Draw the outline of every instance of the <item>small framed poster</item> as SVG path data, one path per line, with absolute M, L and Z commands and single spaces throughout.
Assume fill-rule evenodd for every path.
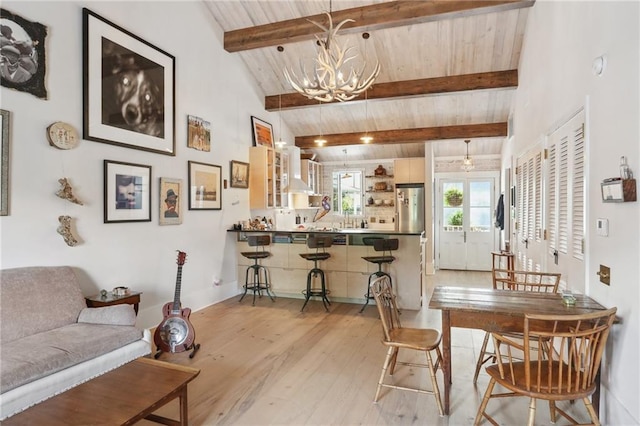
M 249 184 L 249 163 L 231 160 L 230 165 L 230 186 L 233 188 L 248 188 Z
M 220 210 L 222 194 L 221 191 L 221 166 L 191 161 L 188 161 L 189 210 Z
M 252 124 L 253 140 L 253 146 L 266 146 L 272 148 L 273 146 L 273 130 L 271 124 L 264 121 L 256 117 L 252 116 L 251 119 Z
M 160 189 L 159 198 L 160 202 L 159 213 L 159 225 L 178 225 L 182 223 L 182 207 L 183 203 L 182 184 L 182 179 L 177 179 L 160 177 Z
M 134 222 L 151 221 L 151 166 L 114 161 L 104 160 L 104 223 L 125 222 Z

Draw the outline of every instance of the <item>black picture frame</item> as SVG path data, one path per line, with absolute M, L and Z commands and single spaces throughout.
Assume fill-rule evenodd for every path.
M 188 161 L 189 210 L 221 210 L 222 206 L 222 171 L 221 166 L 193 161 Z
M 83 7 L 83 139 L 168 155 L 175 157 L 175 57 L 130 32 Z M 134 93 L 129 82 L 134 79 L 141 82 Z M 140 108 L 141 102 L 130 102 L 135 97 L 144 96 L 144 108 Z
M 230 187 L 235 188 L 249 188 L 249 182 L 250 164 L 245 162 L 235 161 L 237 160 L 230 160 Z
M 10 120 L 11 112 L 4 110 L 0 110 L 0 116 L 1 136 L 0 143 L 0 216 L 7 216 L 9 213 L 9 161 L 10 130 Z
M 47 99 L 47 91 L 45 83 L 46 71 L 46 45 L 47 27 L 37 22 L 32 22 L 3 8 L 0 8 L 0 17 L 3 21 L 2 26 L 2 37 L 3 63 L 0 69 L 0 84 L 5 87 L 29 93 L 41 99 Z M 15 62 L 9 59 L 10 55 L 15 55 Z
M 273 135 L 273 128 L 271 124 L 254 116 L 251 116 L 252 129 L 253 141 L 253 146 L 265 146 L 273 149 L 274 144 Z
M 151 166 L 108 160 L 104 160 L 104 223 L 129 222 L 146 222 L 151 221 L 151 205 L 152 171 Z

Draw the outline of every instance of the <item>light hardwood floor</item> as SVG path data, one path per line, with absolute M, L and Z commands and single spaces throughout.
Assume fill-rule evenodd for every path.
M 373 400 L 386 349 L 380 342 L 382 331 L 375 305 L 368 307 L 363 314 L 358 314 L 361 305 L 334 303 L 326 314 L 320 301 L 310 301 L 304 313 L 299 312 L 304 300 L 277 298 L 275 303 L 263 296 L 253 307 L 249 296 L 241 304 L 236 297 L 191 314 L 191 318 L 201 349 L 192 360 L 187 353 L 163 354 L 160 359 L 201 369 L 200 376 L 189 385 L 189 418 L 192 425 L 463 425 L 472 424 L 488 382 L 484 368 L 475 387 L 472 382 L 476 358 L 484 335 L 480 330 L 452 329 L 453 383 L 451 393 L 451 415 L 440 418 L 433 396 L 385 388 L 377 404 Z M 427 279 L 424 306 L 420 311 L 402 310 L 403 325 L 408 326 L 441 328 L 440 312 L 426 309 L 430 295 L 435 285 L 452 285 L 476 287 L 491 287 L 491 274 L 480 272 L 441 271 Z M 526 424 L 528 401 L 524 398 L 509 398 L 501 401 L 490 401 L 489 410 L 500 423 L 506 425 Z M 399 382 L 408 381 L 430 388 L 427 370 L 399 367 L 393 379 Z M 580 421 L 588 420 L 583 405 L 559 403 Z M 550 424 L 547 403 L 539 402 L 535 424 Z M 177 411 L 177 403 L 172 402 L 158 412 L 175 418 Z M 408 359 L 414 351 L 400 352 L 400 358 Z M 437 376 L 442 393 L 442 374 L 439 370 Z

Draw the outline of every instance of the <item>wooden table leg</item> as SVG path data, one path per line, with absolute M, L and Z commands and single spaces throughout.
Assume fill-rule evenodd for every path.
M 187 392 L 187 388 L 186 383 L 181 392 L 179 397 L 180 407 L 180 425 L 184 426 L 188 426 L 188 405 Z
M 598 370 L 595 381 L 595 388 L 594 392 L 591 397 L 592 401 L 592 406 L 597 416 L 599 416 L 600 393 L 600 387 L 601 373 L 602 363 L 601 361 L 601 366 Z
M 451 337 L 450 314 L 449 310 L 442 310 L 442 335 L 443 357 L 444 388 L 444 414 L 449 416 L 450 398 L 450 392 L 452 380 L 451 365 Z

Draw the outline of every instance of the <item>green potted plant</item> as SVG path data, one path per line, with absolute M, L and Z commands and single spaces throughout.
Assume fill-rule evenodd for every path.
M 451 226 L 462 226 L 463 222 L 463 213 L 461 210 L 457 210 L 454 214 L 450 216 L 448 220 L 448 224 Z
M 444 195 L 446 204 L 447 206 L 456 207 L 462 205 L 463 197 L 463 193 L 456 188 L 452 188 L 447 190 Z

